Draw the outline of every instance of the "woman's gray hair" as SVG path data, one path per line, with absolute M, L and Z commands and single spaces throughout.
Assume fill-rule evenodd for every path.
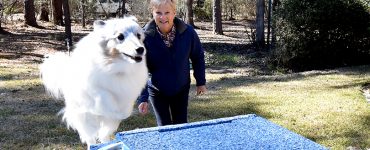
M 161 5 L 166 4 L 170 4 L 170 5 L 175 11 L 176 13 L 176 0 L 150 0 L 150 9 L 157 8 Z

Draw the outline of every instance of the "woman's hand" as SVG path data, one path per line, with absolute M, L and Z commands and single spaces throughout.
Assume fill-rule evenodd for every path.
M 201 95 L 206 93 L 207 91 L 207 89 L 205 85 L 201 85 L 203 86 L 197 86 L 196 91 L 197 95 Z
M 138 107 L 139 113 L 143 115 L 146 115 L 148 112 L 148 102 L 141 102 Z

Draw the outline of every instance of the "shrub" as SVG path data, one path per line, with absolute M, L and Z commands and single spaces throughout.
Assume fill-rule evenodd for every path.
M 272 53 L 271 61 L 275 66 L 290 69 L 294 71 L 298 71 L 314 69 L 320 69 L 350 65 L 365 64 L 370 63 L 370 15 L 363 3 L 357 0 L 336 0 L 332 1 L 328 0 L 284 0 L 275 13 L 274 19 L 274 23 L 276 38 L 276 46 Z

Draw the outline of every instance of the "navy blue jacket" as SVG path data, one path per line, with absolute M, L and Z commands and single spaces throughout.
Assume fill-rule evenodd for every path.
M 198 36 L 192 26 L 186 24 L 178 18 L 175 18 L 174 23 L 176 30 L 176 35 L 172 47 L 168 48 L 163 41 L 158 32 L 154 20 L 150 21 L 144 28 L 145 36 L 144 42 L 147 52 L 146 56 L 147 60 L 147 65 L 149 72 L 149 78 L 147 86 L 139 97 L 138 102 L 145 102 L 148 100 L 148 96 L 151 91 L 155 91 L 167 96 L 171 96 L 176 94 L 185 88 L 189 88 L 191 80 L 190 77 L 190 59 L 192 63 L 192 67 L 194 71 L 193 75 L 196 80 L 196 86 L 206 85 L 205 71 L 204 51 L 202 47 Z

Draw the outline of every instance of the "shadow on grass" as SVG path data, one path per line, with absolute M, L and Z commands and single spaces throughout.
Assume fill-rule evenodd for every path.
M 328 134 L 322 135 L 314 135 L 310 134 L 305 137 L 316 142 L 319 142 L 327 140 L 342 139 L 349 139 L 347 140 L 342 140 L 343 143 L 329 143 L 332 145 L 327 145 L 326 144 L 327 148 L 334 149 L 348 149 L 348 147 L 353 147 L 356 149 L 365 149 L 369 148 L 369 143 L 368 143 L 370 136 L 369 138 L 370 125 L 369 127 L 370 121 L 370 114 L 363 114 L 361 118 L 362 118 L 360 123 L 361 127 L 364 127 L 363 130 L 358 131 L 360 130 L 353 128 L 349 128 L 343 133 L 328 133 L 330 134 L 334 134 L 333 136 L 327 135 Z M 339 145 L 343 145 L 345 147 L 331 147 L 335 144 Z M 329 137 L 330 136 L 330 139 L 328 139 Z
M 61 117 L 56 115 L 63 106 L 63 102 L 54 100 L 44 94 L 45 92 L 42 86 L 36 86 L 31 88 L 33 90 L 23 90 L 15 92 L 11 92 L 3 91 L 1 95 L 0 108 L 0 120 L 2 127 L 0 130 L 1 148 L 8 149 L 34 149 L 35 147 L 44 148 L 61 144 L 76 145 L 83 146 L 80 142 L 77 134 L 72 130 L 68 130 L 65 124 L 61 121 Z
M 266 105 L 271 105 L 271 103 L 268 104 L 264 102 L 253 101 L 254 97 L 253 96 L 247 97 L 243 97 L 241 93 L 224 93 L 220 92 L 215 99 L 207 98 L 195 98 L 190 102 L 189 111 L 189 118 L 191 122 L 208 120 L 213 119 L 228 117 L 238 116 L 239 115 L 256 114 L 265 118 L 271 118 L 272 114 L 268 113 L 268 112 L 261 109 L 261 106 Z M 222 96 L 224 95 L 232 95 L 230 96 Z

